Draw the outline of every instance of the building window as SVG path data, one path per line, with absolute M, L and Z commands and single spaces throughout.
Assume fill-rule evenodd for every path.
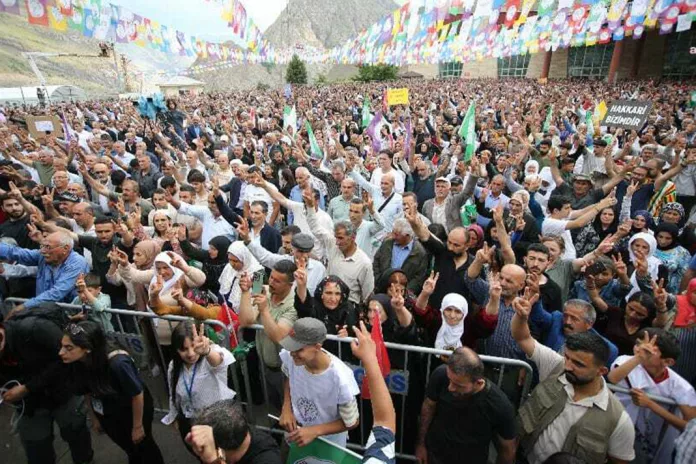
M 462 74 L 463 63 L 453 62 L 448 62 L 446 63 L 440 63 L 438 67 L 439 78 L 460 78 Z
M 568 50 L 568 63 L 567 70 L 568 77 L 588 77 L 603 78 L 607 77 L 614 47 L 613 43 L 598 45 L 590 47 L 573 47 Z
M 511 77 L 526 77 L 527 71 L 531 56 L 529 53 L 524 55 L 519 55 L 502 58 L 498 58 L 498 78 Z
M 696 46 L 696 29 L 691 29 L 693 30 L 670 34 L 666 37 L 665 56 L 663 67 L 663 77 L 678 78 L 691 78 L 696 77 L 696 56 L 691 54 L 691 48 Z

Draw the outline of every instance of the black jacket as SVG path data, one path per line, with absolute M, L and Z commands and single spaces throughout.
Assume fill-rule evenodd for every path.
M 26 386 L 30 393 L 25 398 L 25 412 L 30 414 L 37 408 L 46 408 L 51 409 L 67 402 L 73 393 L 67 383 L 68 375 L 67 365 L 63 363 L 58 354 L 61 348 L 62 330 L 54 321 L 42 317 L 32 316 L 27 316 L 9 320 L 4 323 L 6 341 L 0 366 L 4 380 L 15 379 Z

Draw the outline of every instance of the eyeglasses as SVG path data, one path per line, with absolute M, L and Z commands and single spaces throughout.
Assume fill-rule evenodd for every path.
M 40 250 L 51 250 L 58 247 L 58 245 L 42 244 L 40 246 Z

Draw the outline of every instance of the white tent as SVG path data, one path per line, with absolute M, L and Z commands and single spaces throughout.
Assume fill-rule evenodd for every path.
M 39 101 L 36 90 L 43 87 L 37 86 L 33 87 L 22 87 L 0 88 L 0 104 L 15 103 L 38 104 Z M 70 85 L 45 86 L 50 102 L 78 101 L 87 99 L 87 96 L 83 89 Z

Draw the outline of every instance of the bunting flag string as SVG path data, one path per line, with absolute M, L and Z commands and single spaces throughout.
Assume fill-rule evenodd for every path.
M 454 0 L 425 2 L 425 7 L 407 2 L 339 46 L 327 50 L 301 45 L 280 49 L 270 46 L 240 0 L 204 0 L 220 9 L 220 17 L 236 40 L 223 43 L 209 42 L 134 13 L 121 6 L 108 3 L 104 0 L 1 0 L 0 12 L 26 17 L 30 24 L 60 31 L 75 31 L 98 40 L 119 43 L 132 43 L 171 55 L 197 58 L 197 63 L 186 71 L 194 73 L 246 64 L 272 63 L 287 65 L 295 54 L 308 64 L 380 64 L 401 65 L 452 62 L 462 63 L 487 58 L 497 58 L 577 46 L 589 46 L 629 37 L 638 38 L 648 29 L 657 29 L 662 33 L 688 30 L 696 17 L 696 0 L 588 0 Z

